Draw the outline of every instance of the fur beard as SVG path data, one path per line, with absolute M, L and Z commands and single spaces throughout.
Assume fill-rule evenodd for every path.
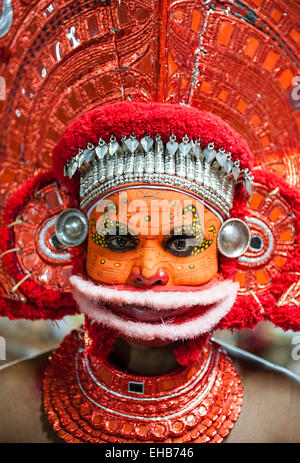
M 237 295 L 239 284 L 228 280 L 217 280 L 208 285 L 193 287 L 174 288 L 156 286 L 155 289 L 147 290 L 132 288 L 128 286 L 115 286 L 96 284 L 77 275 L 73 275 L 70 279 L 73 289 L 72 294 L 81 311 L 97 324 L 115 332 L 120 336 L 134 340 L 139 343 L 158 340 L 166 342 L 182 342 L 199 338 L 210 332 L 229 311 L 233 305 Z M 146 322 L 134 318 L 135 313 L 143 313 L 147 315 L 152 312 L 153 317 L 157 316 L 160 322 Z M 124 315 L 123 307 L 132 307 L 133 318 L 128 316 L 128 310 Z M 168 317 L 164 318 L 167 313 Z
M 85 350 L 85 355 L 90 355 L 101 361 L 105 360 L 114 351 L 114 343 L 118 337 L 118 333 L 102 326 L 87 317 L 85 319 L 84 330 L 88 335 L 89 343 Z M 184 367 L 190 367 L 200 358 L 203 348 L 208 341 L 212 333 L 204 333 L 206 334 L 197 337 L 197 338 L 185 341 L 178 341 L 172 344 L 174 354 L 178 364 Z

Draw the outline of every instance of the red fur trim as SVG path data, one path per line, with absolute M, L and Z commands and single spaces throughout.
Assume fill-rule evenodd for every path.
M 199 337 L 183 342 L 179 342 L 175 343 L 174 348 L 174 353 L 177 361 L 181 366 L 189 367 L 200 358 L 201 353 L 211 334 L 212 333 L 207 333 Z
M 70 315 L 77 312 L 76 305 L 69 293 L 47 289 L 43 286 L 30 278 L 22 283 L 21 290 L 27 300 L 27 304 L 22 304 L 8 303 L 6 311 L 4 313 L 8 316 L 12 314 L 14 318 L 42 319 L 40 318 L 59 319 L 68 314 Z M 0 249 L 4 251 L 15 247 L 13 229 L 5 226 L 16 220 L 24 204 L 30 200 L 35 194 L 37 190 L 42 188 L 55 180 L 53 172 L 49 171 L 33 178 L 29 181 L 11 197 L 7 204 L 3 214 L 3 222 L 0 231 Z M 3 261 L 8 272 L 16 282 L 20 281 L 24 276 L 23 272 L 19 265 L 16 255 L 12 253 L 4 256 Z M 8 313 L 12 310 L 11 314 Z
M 241 168 L 251 168 L 253 164 L 253 157 L 245 140 L 226 123 L 216 116 L 189 106 L 160 103 L 130 102 L 119 102 L 114 104 L 101 107 L 85 114 L 68 126 L 53 152 L 53 169 L 59 181 L 67 187 L 73 198 L 78 197 L 78 173 L 71 179 L 64 177 L 63 172 L 65 163 L 77 154 L 79 148 L 86 148 L 88 141 L 97 144 L 100 137 L 108 142 L 112 134 L 118 137 L 135 133 L 137 137 L 142 137 L 147 133 L 153 137 L 159 132 L 165 144 L 172 132 L 180 139 L 186 134 L 193 139 L 200 137 L 202 147 L 213 141 L 216 148 L 224 147 L 225 151 L 231 151 L 233 160 L 239 159 L 241 163 Z
M 103 360 L 108 357 L 113 350 L 114 343 L 118 336 L 115 332 L 109 329 L 105 328 L 98 324 L 93 322 L 89 317 L 85 317 L 84 329 L 88 334 L 90 341 L 89 347 L 85 350 L 85 355 L 91 355 L 95 357 L 99 360 Z
M 300 331 L 300 311 L 298 306 L 292 305 L 286 305 L 279 307 L 272 305 L 271 309 L 267 308 L 266 310 L 269 320 L 273 322 L 276 326 L 280 327 L 284 330 L 288 330 L 290 329 L 296 331 Z
M 254 296 L 238 296 L 232 308 L 227 315 L 223 318 L 215 329 L 245 329 L 249 328 L 251 329 L 255 327 L 257 323 L 265 319 L 265 317 L 262 311 L 260 306 L 253 297 Z

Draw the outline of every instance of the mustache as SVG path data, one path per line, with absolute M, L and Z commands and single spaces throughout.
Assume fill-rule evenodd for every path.
M 79 307 L 80 311 L 99 324 L 126 336 L 134 339 L 150 341 L 156 339 L 172 341 L 192 339 L 211 331 L 229 311 L 233 305 L 239 288 L 239 283 L 228 280 L 218 281 L 206 288 L 196 287 L 184 287 L 181 291 L 167 290 L 159 291 L 128 289 L 108 286 L 94 283 L 85 279 L 78 275 L 73 275 L 69 278 L 73 287 L 72 294 Z M 149 320 L 153 317 L 152 321 L 146 321 L 142 318 L 134 319 L 127 316 L 129 311 L 123 311 L 123 307 L 131 308 L 132 315 L 142 312 L 146 313 Z M 154 322 L 155 314 L 159 322 Z M 164 320 L 165 313 L 169 317 Z
M 201 286 L 190 287 L 182 287 L 181 290 L 172 288 L 169 291 L 167 285 L 162 291 L 147 289 L 144 290 L 133 288 L 124 289 L 124 285 L 109 287 L 106 285 L 96 284 L 89 280 L 84 279 L 78 275 L 73 275 L 69 278 L 73 288 L 73 294 L 80 293 L 91 299 L 94 303 L 99 302 L 140 306 L 158 311 L 163 310 L 174 310 L 182 307 L 207 306 L 221 301 L 237 284 L 229 280 L 217 281 L 211 286 L 202 288 Z

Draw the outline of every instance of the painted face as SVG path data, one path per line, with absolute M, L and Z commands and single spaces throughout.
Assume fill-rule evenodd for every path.
M 74 275 L 70 278 L 73 288 L 73 295 L 82 312 L 98 323 L 116 331 L 124 338 L 144 343 L 159 342 L 170 342 L 185 339 L 190 339 L 210 331 L 223 318 L 233 305 L 239 284 L 218 278 L 218 263 L 217 236 L 221 223 L 217 215 L 197 200 L 185 194 L 161 188 L 129 188 L 120 192 L 113 193 L 102 200 L 87 213 L 89 220 L 89 231 L 86 270 L 90 280 Z
M 220 219 L 210 210 L 197 200 L 183 193 L 176 193 L 176 200 L 173 191 L 158 189 L 137 188 L 114 193 L 99 203 L 91 212 L 89 216 L 89 226 L 88 249 L 86 268 L 88 274 L 92 279 L 108 284 L 121 284 L 132 285 L 140 287 L 162 285 L 176 286 L 189 285 L 200 285 L 208 282 L 218 273 L 218 266 L 216 237 L 221 224 Z

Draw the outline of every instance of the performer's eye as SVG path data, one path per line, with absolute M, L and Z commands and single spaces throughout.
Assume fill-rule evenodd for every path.
M 106 247 L 112 251 L 116 251 L 121 252 L 129 251 L 135 249 L 139 244 L 139 240 L 136 236 L 128 235 L 123 236 L 117 235 L 106 235 L 105 238 Z
M 195 241 L 193 237 L 186 236 L 174 235 L 164 240 L 163 245 L 164 249 L 165 249 L 172 254 L 176 256 L 190 256 L 195 246 Z

